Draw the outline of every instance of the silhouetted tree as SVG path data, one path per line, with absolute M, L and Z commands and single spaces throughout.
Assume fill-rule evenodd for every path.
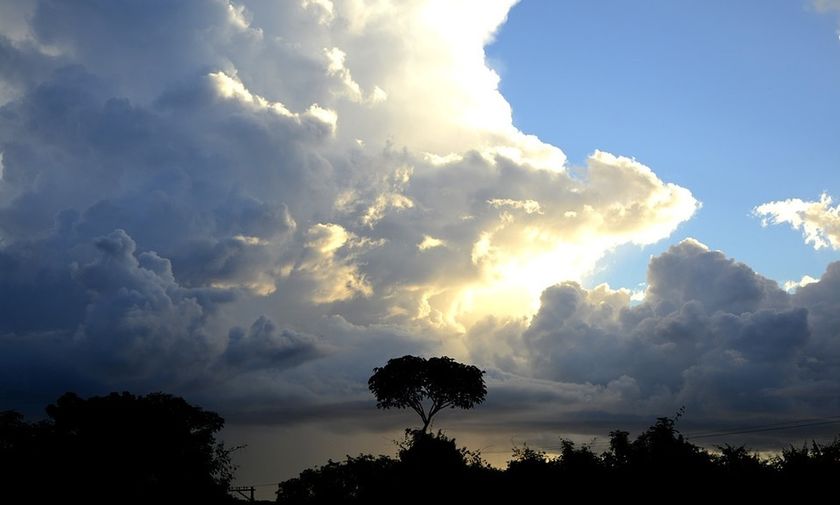
M 181 398 L 161 393 L 138 396 L 126 393 L 83 399 L 73 393 L 67 393 L 45 409 L 50 419 L 37 423 L 27 424 L 18 413 L 1 413 L 0 418 L 0 467 L 15 479 L 17 489 L 35 501 L 59 500 L 66 502 L 170 503 L 179 501 L 187 503 L 221 503 L 230 501 L 227 491 L 234 472 L 229 450 L 215 440 L 215 435 L 225 423 L 219 415 L 191 405 Z
M 428 359 L 407 355 L 400 358 L 391 359 L 384 367 L 376 368 L 368 383 L 370 391 L 376 396 L 378 408 L 411 408 L 420 416 L 423 423 L 422 433 L 426 432 L 434 416 L 440 411 L 446 408 L 456 408 L 469 409 L 485 400 L 487 391 L 483 376 L 484 372 L 474 366 L 459 363 L 448 357 L 435 357 Z
M 744 445 L 735 447 L 728 444 L 722 446 L 716 446 L 719 453 L 713 456 L 713 460 L 716 466 L 725 477 L 730 479 L 743 481 L 746 480 L 752 481 L 766 476 L 770 468 L 766 462 L 761 460 L 757 454 L 750 452 Z
M 614 430 L 609 433 L 609 451 L 605 453 L 601 456 L 608 468 L 615 470 L 620 470 L 627 467 L 630 464 L 632 456 L 632 444 L 629 438 L 629 432 L 621 430 Z
M 572 440 L 561 438 L 561 450 L 558 462 L 559 469 L 564 478 L 569 478 L 577 480 L 599 478 L 604 470 L 604 463 L 602 459 L 592 451 L 589 445 L 583 444 L 578 448 Z
M 508 461 L 504 477 L 505 481 L 501 491 L 506 502 L 523 502 L 527 503 L 549 494 L 556 486 L 558 474 L 556 460 L 547 456 L 545 452 L 531 448 L 526 443 L 519 447 L 513 447 L 512 459 Z
M 357 457 L 347 456 L 345 461 L 336 462 L 331 460 L 325 465 L 305 470 L 297 477 L 280 483 L 276 493 L 278 502 L 289 505 L 342 504 L 356 504 L 379 503 L 383 497 L 392 497 L 397 490 L 394 477 L 397 461 L 386 456 L 361 455 Z
M 682 481 L 688 479 L 696 479 L 703 475 L 710 475 L 715 467 L 710 454 L 686 440 L 676 427 L 676 423 L 682 414 L 682 408 L 675 417 L 659 417 L 655 424 L 643 432 L 633 441 L 629 442 L 629 434 L 625 431 L 614 431 L 610 433 L 610 451 L 601 456 L 606 466 L 617 478 L 631 482 L 652 477 L 669 481 Z
M 816 480 L 840 478 L 840 438 L 835 438 L 832 443 L 822 444 L 812 441 L 811 446 L 805 445 L 798 449 L 792 445 L 782 451 L 781 455 L 777 457 L 773 463 L 775 467 L 786 480 L 801 480 L 808 478 Z

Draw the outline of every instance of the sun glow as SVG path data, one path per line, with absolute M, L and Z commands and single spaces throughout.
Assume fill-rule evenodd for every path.
M 547 249 L 528 251 L 524 254 L 510 255 L 501 254 L 496 250 L 494 260 L 482 262 L 480 280 L 458 287 L 456 295 L 451 298 L 449 308 L 444 311 L 446 321 L 460 331 L 464 331 L 483 318 L 490 315 L 500 318 L 532 317 L 540 307 L 540 296 L 546 288 L 564 281 L 582 282 L 593 270 L 604 249 L 581 244 L 558 243 Z M 481 248 L 491 247 L 486 242 L 476 247 Z

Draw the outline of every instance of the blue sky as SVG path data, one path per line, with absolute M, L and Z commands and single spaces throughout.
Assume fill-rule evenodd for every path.
M 780 282 L 818 275 L 839 255 L 829 248 L 817 251 L 803 243 L 800 233 L 785 226 L 762 227 L 750 209 L 764 202 L 795 197 L 815 201 L 823 191 L 835 196 L 840 183 L 840 48 L 836 17 L 797 1 L 595 1 L 564 2 L 529 0 L 516 4 L 493 44 L 487 48 L 488 59 L 501 74 L 501 91 L 511 104 L 516 126 L 562 148 L 573 163 L 580 164 L 595 148 L 635 158 L 652 168 L 664 180 L 686 186 L 704 205 L 694 218 L 680 226 L 672 237 L 649 247 L 623 246 L 603 261 L 601 270 L 587 282 L 632 287 L 644 280 L 648 258 L 688 235 L 753 267 L 757 271 Z

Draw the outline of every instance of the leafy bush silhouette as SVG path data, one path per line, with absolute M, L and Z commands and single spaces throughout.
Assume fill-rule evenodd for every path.
M 298 505 L 323 504 L 420 503 L 427 504 L 441 501 L 445 497 L 447 501 L 469 501 L 490 499 L 486 492 L 492 479 L 499 471 L 492 468 L 483 461 L 479 454 L 457 446 L 456 441 L 439 431 L 435 434 L 425 433 L 420 430 L 406 430 L 405 438 L 397 444 L 399 448 L 397 457 L 363 455 L 347 458 L 340 462 L 329 461 L 326 465 L 305 470 L 297 477 L 281 483 L 278 488 L 277 499 L 279 503 Z
M 605 471 L 605 466 L 603 461 L 599 456 L 592 452 L 591 448 L 586 444 L 576 447 L 575 443 L 567 439 L 561 439 L 561 451 L 558 460 L 558 466 L 562 477 L 566 479 L 580 480 L 581 479 L 600 479 L 603 475 Z
M 805 479 L 819 480 L 828 479 L 835 479 L 840 477 L 840 438 L 835 438 L 832 443 L 822 444 L 812 441 L 811 446 L 805 445 L 798 449 L 791 445 L 786 449 L 773 461 L 773 465 L 783 478 L 788 481 L 799 481 Z
M 605 473 L 604 461 L 586 445 L 578 446 L 570 439 L 560 438 L 560 455 L 551 458 L 543 451 L 535 450 L 525 445 L 513 449 L 512 459 L 508 462 L 505 474 L 505 492 L 510 499 L 520 499 L 524 496 L 534 499 L 552 495 L 558 482 L 574 482 L 579 485 L 603 478 Z
M 0 414 L 0 465 L 4 478 L 16 483 L 15 492 L 31 492 L 26 486 L 35 486 L 39 500 L 139 503 L 190 501 L 222 503 L 231 501 L 227 492 L 234 468 L 230 460 L 230 450 L 215 441 L 215 435 L 225 423 L 219 415 L 191 405 L 181 398 L 161 393 L 137 396 L 126 393 L 83 399 L 72 393 L 67 393 L 46 409 L 49 420 L 30 424 L 14 411 Z
M 721 477 L 730 482 L 753 483 L 770 476 L 771 467 L 769 462 L 761 460 L 758 455 L 749 451 L 746 447 L 742 446 L 735 447 L 728 444 L 722 446 L 717 446 L 718 454 L 712 456 L 715 465 Z
M 348 456 L 342 463 L 330 460 L 325 466 L 304 470 L 299 477 L 280 483 L 277 492 L 277 502 L 294 505 L 344 503 L 350 504 L 374 503 L 395 491 L 389 483 L 394 483 L 393 478 L 397 461 L 387 456 L 361 455 L 355 458 Z
M 549 493 L 558 477 L 556 460 L 548 457 L 544 451 L 536 450 L 523 443 L 522 447 L 513 447 L 512 459 L 508 462 L 504 477 L 503 492 L 507 500 L 521 499 L 532 500 Z
M 687 478 L 696 479 L 711 472 L 713 468 L 713 461 L 709 453 L 686 440 L 675 426 L 682 414 L 682 409 L 673 417 L 658 417 L 656 422 L 631 442 L 628 432 L 619 430 L 610 432 L 610 449 L 600 458 L 605 467 L 615 478 L 635 481 L 653 476 L 671 481 L 679 481 Z
M 459 471 L 465 468 L 474 457 L 466 448 L 458 448 L 453 438 L 449 438 L 440 431 L 433 435 L 422 431 L 408 429 L 406 433 L 406 438 L 399 445 L 398 457 L 403 466 L 417 472 L 430 472 L 448 474 Z

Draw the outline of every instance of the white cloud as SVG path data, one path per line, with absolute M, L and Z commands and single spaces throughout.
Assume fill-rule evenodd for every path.
M 345 65 L 346 53 L 337 47 L 323 49 L 327 61 L 327 71 L 328 75 L 338 78 L 343 85 L 343 94 L 353 101 L 358 102 L 376 103 L 381 102 L 387 99 L 387 93 L 378 86 L 375 86 L 366 98 L 360 86 L 355 80 L 354 81 L 349 68 Z
M 328 0 L 303 0 L 302 4 L 304 8 L 313 9 L 318 10 L 319 22 L 323 24 L 328 24 L 332 22 L 335 16 L 335 9 L 332 1 Z
M 802 230 L 805 242 L 813 245 L 815 249 L 830 247 L 835 250 L 840 248 L 840 206 L 831 207 L 832 199 L 828 194 L 823 193 L 818 201 L 804 201 L 798 198 L 771 202 L 757 206 L 752 212 L 757 216 L 762 217 L 762 225 L 789 223 L 793 229 Z
M 495 208 L 502 208 L 506 207 L 521 210 L 528 214 L 538 213 L 539 214 L 543 214 L 539 202 L 532 200 L 493 199 L 487 201 L 487 202 Z
M 355 250 L 376 245 L 349 232 L 339 225 L 317 223 L 307 231 L 306 247 L 301 257 L 292 270 L 292 275 L 299 273 L 314 279 L 317 284 L 313 289 L 312 300 L 316 303 L 327 303 L 346 299 L 356 296 L 368 296 L 372 294 L 372 288 L 353 261 Z M 344 249 L 349 250 L 347 254 L 339 254 Z
M 788 281 L 784 282 L 783 286 L 785 290 L 790 293 L 794 292 L 800 288 L 819 281 L 818 280 L 808 275 L 804 275 L 799 281 Z
M 417 246 L 419 250 L 424 251 L 422 250 L 432 249 L 432 248 L 445 246 L 445 242 L 439 239 L 432 237 L 428 235 L 424 235 L 423 239 Z
M 700 204 L 688 190 L 663 180 L 640 161 L 595 150 L 582 168 L 571 170 L 561 149 L 517 129 L 498 86 L 500 77 L 485 62 L 484 48 L 504 21 L 514 1 L 338 1 L 266 2 L 188 1 L 131 7 L 108 2 L 73 5 L 57 0 L 45 0 L 32 8 L 27 29 L 0 21 L 2 58 L 15 62 L 14 71 L 0 64 L 0 82 L 9 92 L 0 115 L 3 176 L 0 195 L 0 300 L 15 317 L 0 320 L 0 346 L 11 364 L 22 339 L 31 369 L 13 368 L 36 382 L 49 380 L 41 371 L 62 362 L 62 385 L 90 380 L 94 388 L 122 387 L 123 375 L 86 369 L 91 360 L 118 367 L 125 359 L 135 384 L 207 394 L 234 410 L 253 397 L 268 404 L 281 398 L 296 406 L 369 399 L 364 383 L 371 368 L 400 353 L 444 353 L 496 363 L 498 383 L 537 390 L 569 402 L 598 397 L 605 408 L 617 409 L 638 391 L 664 398 L 645 378 L 622 372 L 598 384 L 571 372 L 565 382 L 530 353 L 545 340 L 531 319 L 544 322 L 564 294 L 579 293 L 587 312 L 581 320 L 615 327 L 633 293 L 604 286 L 585 292 L 563 281 L 580 281 L 616 246 L 661 241 L 695 213 Z M 723 307 L 722 292 L 746 296 L 729 304 L 752 311 L 752 291 L 737 292 L 738 280 L 723 275 L 708 296 L 684 286 L 668 298 L 650 287 L 641 305 L 652 307 L 651 296 L 687 305 L 689 299 Z M 522 377 L 531 364 L 548 378 Z M 534 349 L 521 346 L 526 330 Z M 25 32 L 32 44 L 18 44 Z

